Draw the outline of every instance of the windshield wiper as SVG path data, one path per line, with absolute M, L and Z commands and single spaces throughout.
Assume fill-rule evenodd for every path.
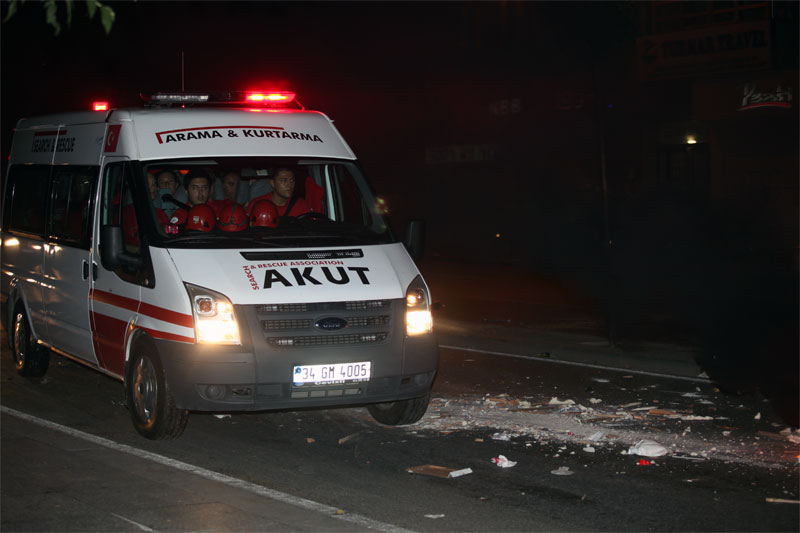
M 177 237 L 164 241 L 167 246 L 174 244 L 184 244 L 188 243 L 205 244 L 235 243 L 246 244 L 260 244 L 264 242 L 270 242 L 277 237 L 279 241 L 282 236 L 275 236 L 271 237 L 248 235 L 238 235 L 226 234 L 224 235 L 187 235 Z M 277 247 L 288 247 L 283 243 L 271 243 Z

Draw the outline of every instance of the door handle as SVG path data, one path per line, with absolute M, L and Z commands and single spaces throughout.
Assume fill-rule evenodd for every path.
M 89 273 L 89 265 L 87 261 L 83 259 L 82 265 L 83 269 L 82 270 L 82 278 L 84 281 L 88 279 Z
M 93 262 L 92 263 L 92 280 L 95 281 L 96 281 L 98 273 L 98 267 L 97 263 Z

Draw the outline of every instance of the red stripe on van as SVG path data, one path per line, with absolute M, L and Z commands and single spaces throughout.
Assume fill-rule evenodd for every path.
M 125 355 L 125 349 L 127 338 L 128 323 L 122 320 L 99 313 L 91 312 L 91 319 L 94 326 L 93 335 L 93 341 L 99 365 L 110 372 L 122 376 L 124 371 Z M 194 344 L 195 338 L 177 335 L 147 328 L 137 328 L 145 331 L 152 337 Z
M 142 302 L 139 310 L 140 314 L 144 314 L 153 318 L 185 327 L 190 328 L 194 328 L 193 316 L 158 307 L 144 302 Z
M 134 311 L 138 311 L 139 305 L 139 300 L 129 298 L 108 292 L 95 289 L 90 290 L 90 299 L 99 302 Z
M 124 321 L 98 313 L 92 312 L 91 319 L 93 326 L 93 342 L 100 366 L 105 369 L 122 377 L 124 368 L 126 331 L 128 324 Z
M 181 342 L 188 343 L 194 343 L 195 341 L 194 337 L 187 337 L 179 335 L 151 329 L 149 328 L 139 327 L 136 329 L 141 329 L 147 332 L 151 337 Z
M 137 311 L 141 314 L 166 322 L 193 329 L 194 325 L 192 316 L 174 311 L 150 304 L 133 299 L 104 291 L 96 290 L 91 290 L 90 299 L 132 311 Z

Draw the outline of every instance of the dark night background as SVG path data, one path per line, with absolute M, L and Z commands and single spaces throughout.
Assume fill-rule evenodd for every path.
M 83 3 L 76 1 L 72 25 L 55 38 L 40 6 L 29 0 L 2 30 L 2 154 L 7 158 L 13 126 L 20 117 L 89 107 L 93 100 L 109 100 L 112 106 L 138 105 L 139 91 L 181 89 L 181 52 L 185 53 L 185 90 L 271 87 L 294 89 L 304 106 L 328 113 L 358 155 L 379 194 L 387 198 L 398 234 L 410 218 L 427 220 L 426 256 L 461 262 L 482 262 L 491 276 L 493 264 L 512 264 L 525 275 L 555 278 L 594 301 L 615 343 L 643 337 L 702 346 L 701 363 L 733 390 L 755 385 L 798 401 L 798 2 L 361 2 L 357 3 L 177 2 L 107 2 L 117 13 L 111 34 L 106 36 L 98 20 L 87 20 Z M 671 40 L 691 46 L 685 35 L 715 35 L 726 31 L 764 31 L 768 42 L 748 64 L 714 64 L 720 55 L 685 57 L 670 75 L 657 74 L 647 44 Z M 748 85 L 763 93 L 789 92 L 791 106 L 738 110 Z M 685 144 L 691 134 L 698 144 Z

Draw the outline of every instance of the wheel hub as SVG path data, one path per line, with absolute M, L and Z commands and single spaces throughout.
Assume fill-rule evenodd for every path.
M 15 361 L 17 368 L 21 368 L 24 364 L 25 360 L 25 348 L 24 350 L 26 332 L 25 329 L 24 318 L 20 313 L 15 317 L 14 330 L 14 349 Z
M 133 388 L 133 395 L 134 405 L 138 416 L 142 421 L 149 423 L 153 418 L 155 411 L 158 393 L 158 389 L 155 370 L 150 360 L 146 356 L 139 359 L 135 369 Z

